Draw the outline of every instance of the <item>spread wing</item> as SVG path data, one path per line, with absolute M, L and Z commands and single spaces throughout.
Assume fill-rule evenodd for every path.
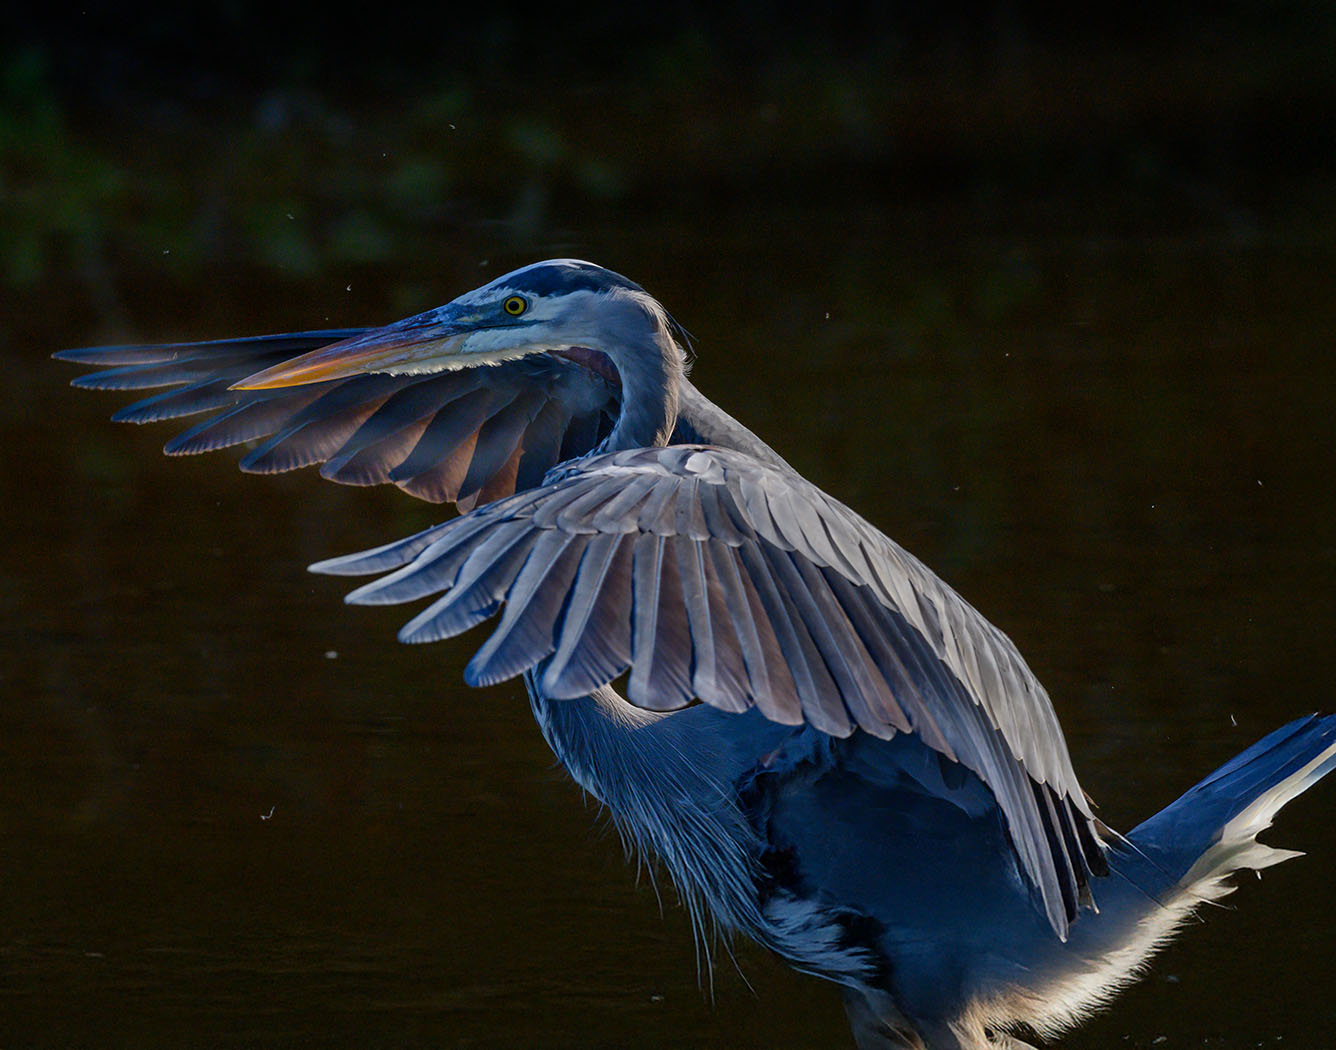
M 1055 930 L 1062 936 L 1087 894 L 1090 874 L 1105 872 L 1103 852 L 1050 701 L 1010 641 L 926 567 L 847 508 L 796 475 L 738 452 L 703 446 L 673 446 L 590 457 L 550 474 L 541 488 L 513 496 L 397 543 L 311 567 L 342 575 L 394 571 L 348 595 L 354 603 L 397 603 L 445 592 L 404 627 L 400 639 L 417 643 L 454 635 L 501 612 L 496 628 L 467 666 L 467 681 L 482 686 L 533 669 L 546 696 L 579 697 L 629 671 L 625 695 L 636 706 L 666 711 L 698 699 L 733 712 L 756 706 L 769 718 L 845 737 L 856 727 L 882 737 L 908 731 L 978 774 L 999 800 L 1020 859 Z
M 239 465 L 247 472 L 274 473 L 320 463 L 323 477 L 358 486 L 391 482 L 418 498 L 435 502 L 454 501 L 462 510 L 537 485 L 555 464 L 590 451 L 609 430 L 618 410 L 620 391 L 602 377 L 569 362 L 543 354 L 490 367 L 412 376 L 368 375 L 286 388 L 238 391 L 229 385 L 290 357 L 360 334 L 364 329 L 342 329 L 206 342 L 147 346 L 112 346 L 59 352 L 55 358 L 99 368 L 72 381 L 77 387 L 118 390 L 170 389 L 138 400 L 114 414 L 114 420 L 142 423 L 204 415 L 204 419 L 171 439 L 163 450 L 170 455 L 194 454 L 240 444 L 252 445 Z

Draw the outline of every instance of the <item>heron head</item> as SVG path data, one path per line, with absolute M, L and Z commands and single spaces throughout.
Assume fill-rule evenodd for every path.
M 536 263 L 501 276 L 441 307 L 312 351 L 250 376 L 233 385 L 235 389 L 259 389 L 307 384 L 368 373 L 417 374 L 497 364 L 536 353 L 565 357 L 616 384 L 627 366 L 626 356 L 642 347 L 666 344 L 676 349 L 670 320 L 658 303 L 636 284 L 614 272 L 588 262 L 564 259 Z

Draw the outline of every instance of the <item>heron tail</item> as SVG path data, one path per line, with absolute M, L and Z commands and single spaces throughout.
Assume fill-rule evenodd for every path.
M 1140 973 L 1154 953 L 1167 942 L 1198 906 L 1225 896 L 1234 890 L 1229 877 L 1241 869 L 1263 869 L 1302 854 L 1257 842 L 1257 835 L 1270 826 L 1279 809 L 1336 768 L 1336 720 L 1335 716 L 1301 718 L 1273 732 L 1232 759 L 1124 837 L 1113 836 L 1108 857 L 1112 877 L 1096 893 L 1099 913 L 1073 924 L 1071 936 L 1050 971 L 1037 966 L 1035 986 L 1040 991 L 1033 1014 L 1016 1016 L 1045 1034 L 1053 1035 L 1104 1003 Z
M 1257 835 L 1270 826 L 1278 810 L 1336 768 L 1336 716 L 1313 716 L 1296 720 L 1271 733 L 1202 780 L 1171 804 L 1127 835 L 1127 846 L 1138 855 L 1136 861 L 1124 868 L 1124 873 L 1154 897 L 1185 895 L 1200 900 L 1216 899 L 1233 889 L 1224 879 L 1242 868 L 1261 870 L 1301 854 L 1294 851 L 1272 847 L 1257 841 Z

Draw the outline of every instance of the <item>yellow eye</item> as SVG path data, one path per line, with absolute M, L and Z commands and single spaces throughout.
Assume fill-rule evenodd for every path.
M 518 316 L 524 313 L 528 307 L 528 303 L 523 297 L 516 295 L 505 298 L 503 305 L 503 309 L 509 316 Z

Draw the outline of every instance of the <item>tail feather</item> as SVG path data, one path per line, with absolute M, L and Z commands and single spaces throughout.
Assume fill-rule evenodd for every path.
M 1336 768 L 1336 715 L 1320 717 L 1314 715 L 1291 722 L 1265 737 L 1201 781 L 1173 803 L 1132 831 L 1126 838 L 1170 880 L 1168 885 L 1144 888 L 1158 896 L 1175 888 L 1202 887 L 1241 868 L 1260 870 L 1302 854 L 1261 844 L 1255 837 L 1270 826 L 1276 814 L 1286 804 Z
M 1336 768 L 1336 717 L 1305 717 L 1282 727 L 1238 755 L 1125 837 L 1110 834 L 1109 865 L 1113 875 L 1095 891 L 1099 912 L 1081 916 L 1046 980 L 1036 980 L 1038 992 L 1025 1011 L 1017 1007 L 1009 1020 L 1026 1022 L 1042 1034 L 1054 1035 L 1104 1003 L 1142 971 L 1153 955 L 1201 904 L 1222 898 L 1233 890 L 1229 876 L 1243 868 L 1260 870 L 1302 854 L 1258 843 L 1256 836 L 1270 826 L 1279 809 Z

